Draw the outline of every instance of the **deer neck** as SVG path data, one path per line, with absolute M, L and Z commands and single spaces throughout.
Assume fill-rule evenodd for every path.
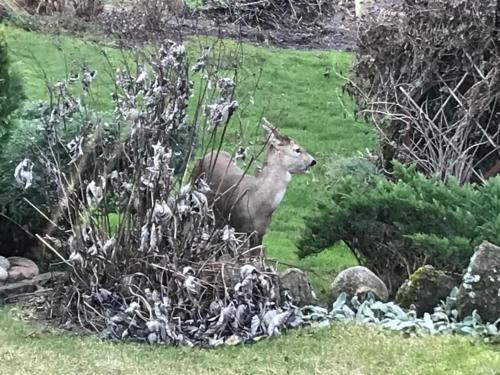
M 261 172 L 256 178 L 256 195 L 255 197 L 262 209 L 268 208 L 272 212 L 276 209 L 281 202 L 285 194 L 288 184 L 291 179 L 291 174 L 285 169 L 271 156 L 267 160 Z

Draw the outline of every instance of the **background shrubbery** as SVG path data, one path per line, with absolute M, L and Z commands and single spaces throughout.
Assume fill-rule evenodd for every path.
M 24 251 L 33 244 L 33 238 L 26 233 L 31 229 L 40 228 L 43 220 L 22 198 L 26 197 L 44 209 L 44 187 L 38 178 L 31 189 L 24 191 L 22 187 L 17 184 L 14 178 L 14 171 L 19 162 L 32 154 L 28 143 L 36 138 L 36 130 L 40 124 L 39 119 L 37 105 L 28 108 L 19 115 L 23 120 L 18 120 L 16 128 L 12 132 L 9 141 L 2 144 L 2 150 L 0 154 L 0 213 L 5 216 L 0 217 L 0 246 L 2 253 L 10 255 L 18 255 Z
M 453 178 L 444 183 L 437 178 L 428 178 L 413 167 L 406 167 L 396 162 L 393 181 L 376 174 L 357 173 L 353 171 L 331 183 L 329 197 L 307 221 L 305 231 L 298 245 L 301 257 L 320 252 L 340 241 L 344 241 L 362 264 L 381 276 L 393 293 L 405 279 L 421 265 L 430 264 L 439 269 L 460 273 L 466 267 L 475 246 L 484 240 L 500 244 L 500 177 L 491 179 L 482 186 L 467 184 L 461 185 Z
M 43 126 L 42 119 L 49 109 L 48 104 L 41 102 L 25 103 L 23 108 L 17 112 L 16 126 L 12 130 L 8 140 L 2 147 L 0 154 L 0 214 L 0 247 L 4 255 L 28 255 L 31 249 L 37 242 L 32 235 L 47 228 L 48 223 L 24 198 L 28 200 L 41 211 L 48 213 L 51 189 L 47 182 L 46 174 L 42 166 L 34 164 L 34 181 L 32 186 L 25 190 L 15 181 L 14 172 L 17 165 L 25 158 L 32 160 L 36 159 L 40 154 L 49 154 L 40 130 Z M 75 117 L 69 118 L 60 136 L 63 141 L 69 142 L 77 132 L 81 123 L 81 119 Z M 106 118 L 106 114 L 93 114 L 89 112 L 86 116 L 97 116 L 101 119 Z
M 24 97 L 21 81 L 20 77 L 12 71 L 8 53 L 8 47 L 1 29 L 0 30 L 0 152 L 7 139 L 8 136 L 14 125 L 13 114 L 20 106 Z
M 49 152 L 41 130 L 43 123 L 43 117 L 48 115 L 50 110 L 49 105 L 44 102 L 31 102 L 26 104 L 17 114 L 16 125 L 0 151 L 0 214 L 0 248 L 4 255 L 26 255 L 34 257 L 42 263 L 46 263 L 46 254 L 32 254 L 32 248 L 39 243 L 32 235 L 46 230 L 49 224 L 45 218 L 26 201 L 26 199 L 43 212 L 48 214 L 50 210 L 50 203 L 53 198 L 54 189 L 48 185 L 46 172 L 40 164 L 35 164 L 34 173 L 35 179 L 33 185 L 26 190 L 15 181 L 14 172 L 17 165 L 24 159 L 36 160 L 44 152 L 47 156 Z M 111 122 L 114 115 L 109 112 L 93 112 L 88 109 L 85 114 L 76 113 L 71 115 L 64 127 L 60 128 L 60 138 L 64 144 L 70 142 L 78 132 L 85 120 L 90 120 L 94 123 L 106 123 Z M 172 166 L 176 173 L 182 173 L 185 166 L 183 162 L 192 141 L 188 127 L 181 127 L 178 136 L 173 144 Z M 67 158 L 63 163 L 70 162 Z
M 430 264 L 439 269 L 459 273 L 466 267 L 475 246 L 484 240 L 500 244 L 500 177 L 493 178 L 500 169 L 500 142 L 498 96 L 500 2 L 495 0 L 479 1 L 403 0 L 389 9 L 368 14 L 359 24 L 357 39 L 356 61 L 346 87 L 348 92 L 355 97 L 360 113 L 368 119 L 379 135 L 379 166 L 392 173 L 390 178 L 369 171 L 361 161 L 338 159 L 329 166 L 330 197 L 320 205 L 317 213 L 308 218 L 305 231 L 298 245 L 301 257 L 320 252 L 340 241 L 345 242 L 360 262 L 382 277 L 393 294 L 411 273 L 424 264 Z
M 368 118 L 378 132 L 380 143 L 380 154 L 386 168 L 390 169 L 393 160 L 416 164 L 419 169 L 427 175 L 439 174 L 444 181 L 450 175 L 462 181 L 481 181 L 496 174 L 500 169 L 499 105 L 500 49 L 500 2 L 496 0 L 401 0 L 388 10 L 372 12 L 359 23 L 357 38 L 356 61 L 346 89 L 355 96 L 361 114 Z
M 8 47 L 1 29 L 0 30 L 0 203 L 0 247 L 3 252 L 8 252 L 4 245 L 14 239 L 21 233 L 25 236 L 23 230 L 11 220 L 6 219 L 5 216 L 9 212 L 20 212 L 17 207 L 6 208 L 7 204 L 14 206 L 18 203 L 13 201 L 19 192 L 13 186 L 15 165 L 11 168 L 11 163 L 10 159 L 12 150 L 20 147 L 29 136 L 30 132 L 29 128 L 25 129 L 12 139 L 12 134 L 16 132 L 16 126 L 18 122 L 15 118 L 15 114 L 21 105 L 24 98 L 20 77 L 12 71 L 8 53 Z M 29 214 L 26 218 L 28 225 L 30 218 Z M 5 194 L 6 190 L 10 190 L 8 194 Z

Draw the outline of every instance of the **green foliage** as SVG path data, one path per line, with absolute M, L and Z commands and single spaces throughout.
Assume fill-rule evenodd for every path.
M 445 296 L 441 302 L 434 306 L 432 313 L 425 312 L 422 317 L 417 317 L 414 311 L 403 309 L 392 301 L 384 303 L 378 300 L 373 293 L 369 293 L 366 299 L 361 303 L 356 295 L 349 301 L 345 292 L 341 293 L 332 306 L 331 311 L 318 306 L 310 306 L 305 308 L 304 319 L 309 322 L 313 321 L 323 325 L 329 325 L 337 321 L 356 321 L 361 324 L 376 325 L 387 329 L 409 334 L 413 333 L 434 335 L 455 333 L 480 338 L 487 342 L 495 343 L 500 342 L 500 333 L 494 322 L 486 322 L 475 312 L 459 321 L 456 315 L 458 287 L 454 287 L 449 294 Z
M 32 188 L 25 191 L 15 182 L 14 173 L 17 164 L 31 155 L 30 144 L 36 140 L 37 130 L 40 123 L 37 113 L 37 106 L 31 106 L 25 110 L 26 116 L 24 120 L 18 122 L 18 126 L 13 130 L 9 140 L 2 149 L 0 156 L 0 214 L 0 246 L 3 252 L 12 255 L 22 254 L 33 242 L 33 238 L 25 232 L 41 227 L 41 218 L 22 198 L 28 198 L 34 203 L 39 205 L 42 210 L 46 208 L 43 204 L 43 194 L 45 187 L 41 185 L 41 180 L 37 178 Z
M 13 127 L 13 114 L 19 107 L 24 97 L 20 77 L 12 71 L 8 54 L 8 47 L 2 30 L 0 30 L 0 147 L 4 145 L 9 134 Z
M 23 109 L 19 111 L 19 119 L 0 155 L 0 247 L 3 253 L 10 255 L 27 255 L 31 247 L 37 243 L 32 235 L 48 227 L 48 222 L 25 199 L 29 201 L 44 213 L 49 213 L 51 187 L 46 182 L 45 170 L 40 163 L 35 163 L 34 170 L 35 181 L 32 186 L 25 190 L 15 182 L 14 172 L 17 165 L 24 159 L 37 160 L 39 154 L 49 153 L 41 137 L 39 130 L 42 125 L 42 117 L 47 114 L 48 104 L 41 102 L 33 102 L 25 105 Z M 66 143 L 73 138 L 82 122 L 80 118 L 73 116 L 67 123 L 62 138 Z M 88 113 L 87 116 L 97 116 L 103 121 L 111 115 L 104 113 Z M 64 165 L 68 160 L 60 160 Z
M 353 176 L 358 179 L 365 180 L 378 173 L 376 168 L 369 160 L 359 157 L 350 157 L 335 155 L 333 155 L 327 165 L 325 174 L 327 178 L 327 183 L 331 185 L 336 183 L 343 179 L 347 175 Z
M 17 123 L 14 118 L 14 113 L 21 105 L 24 96 L 20 79 L 18 75 L 12 72 L 10 61 L 8 54 L 8 47 L 3 34 L 3 30 L 0 30 L 0 215 L 0 248 L 2 248 L 2 252 L 9 252 L 9 247 L 6 248 L 6 241 L 17 247 L 17 239 L 26 237 L 24 230 L 21 226 L 14 223 L 15 219 L 8 220 L 5 216 L 9 212 L 14 212 L 19 213 L 18 220 L 21 216 L 27 220 L 23 222 L 23 226 L 31 226 L 32 215 L 22 216 L 24 212 L 23 208 L 17 207 L 16 202 L 22 201 L 22 192 L 15 186 L 14 177 L 15 162 L 12 158 L 12 151 L 17 150 L 21 148 L 21 144 L 32 135 L 33 128 L 28 126 L 25 131 L 17 132 L 17 136 L 10 140 L 11 135 L 17 131 L 15 126 Z M 17 155 L 21 156 L 24 152 L 18 152 Z M 6 206 L 11 206 L 8 210 Z
M 317 253 L 343 240 L 363 264 L 381 276 L 393 293 L 406 277 L 424 264 L 430 264 L 439 269 L 460 273 L 467 265 L 475 246 L 485 239 L 493 243 L 500 243 L 500 178 L 492 179 L 480 187 L 472 184 L 461 185 L 453 179 L 443 182 L 436 178 L 427 178 L 413 167 L 405 167 L 398 163 L 395 166 L 395 180 L 391 181 L 381 176 L 374 175 L 367 179 L 361 179 L 354 175 L 348 175 L 332 185 L 330 199 L 319 206 L 318 212 L 307 220 L 306 228 L 298 245 L 301 257 Z

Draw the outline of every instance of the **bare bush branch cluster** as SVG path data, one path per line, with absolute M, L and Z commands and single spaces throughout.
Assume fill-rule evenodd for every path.
M 104 2 L 101 0 L 71 0 L 74 11 L 76 16 L 85 19 L 92 19 L 103 11 L 104 7 Z
M 444 179 L 452 176 L 461 181 L 482 181 L 492 175 L 500 160 L 500 108 L 498 103 L 500 71 L 497 1 L 404 0 L 400 5 L 395 5 L 381 12 L 372 12 L 359 23 L 357 61 L 351 81 L 346 88 L 357 97 L 361 113 L 376 125 L 382 145 L 382 156 L 386 165 L 393 159 L 416 163 L 420 169 L 429 175 L 437 175 Z
M 32 14 L 42 15 L 43 14 L 49 14 L 60 13 L 64 11 L 65 7 L 65 0 L 8 0 L 5 4 L 9 10 L 13 11 L 17 11 L 22 10 Z
M 207 201 L 208 185 L 201 179 L 187 185 L 183 183 L 187 162 L 194 152 L 196 135 L 208 128 L 203 147 L 220 149 L 228 123 L 239 104 L 234 100 L 235 78 L 212 62 L 220 57 L 206 49 L 191 67 L 184 46 L 166 41 L 158 52 L 138 58 L 135 67 L 115 70 L 114 117 L 109 123 L 93 115 L 86 104 L 97 72 L 85 67 L 67 81 L 50 86 L 51 103 L 44 120 L 43 135 L 50 151 L 40 155 L 40 161 L 45 167 L 52 187 L 54 213 L 49 218 L 55 230 L 38 239 L 55 253 L 68 271 L 68 279 L 52 297 L 51 312 L 88 330 L 100 332 L 114 339 L 132 339 L 165 344 L 210 345 L 247 341 L 259 336 L 277 334 L 283 327 L 300 325 L 300 317 L 286 294 L 280 290 L 277 274 L 264 264 L 261 249 L 250 249 L 247 234 L 236 233 L 230 226 L 216 226 L 212 208 Z M 15 177 L 24 185 L 29 185 L 33 168 L 29 160 L 23 160 Z M 70 139 L 65 139 L 63 129 L 78 117 L 78 132 Z M 194 96 L 192 74 L 199 75 L 200 88 Z
M 100 0 L 72 0 L 68 1 L 64 0 L 9 0 L 7 5 L 10 5 L 11 10 L 17 10 L 21 9 L 31 14 L 42 15 L 50 15 L 63 13 L 69 10 L 74 12 L 75 16 L 86 19 L 90 19 L 101 13 L 104 8 L 104 3 Z
M 227 1 L 207 0 L 204 5 L 203 12 L 209 15 L 217 17 L 223 16 L 226 21 L 265 28 L 278 29 L 284 26 L 292 27 L 301 24 L 312 24 L 322 16 L 326 16 L 337 10 L 337 1 L 309 0 L 259 0 L 255 1 L 251 0 Z

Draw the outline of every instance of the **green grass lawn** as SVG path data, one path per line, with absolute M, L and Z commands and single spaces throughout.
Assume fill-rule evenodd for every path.
M 252 95 L 255 102 L 239 115 L 238 122 L 255 131 L 259 119 L 263 114 L 271 121 L 279 126 L 282 131 L 296 140 L 317 158 L 318 164 L 312 174 L 293 178 L 283 202 L 275 213 L 269 232 L 264 241 L 268 256 L 286 263 L 314 270 L 309 276 L 319 295 L 323 295 L 334 276 L 339 270 L 355 263 L 354 258 L 342 245 L 309 259 L 299 260 L 295 254 L 295 243 L 304 225 L 303 217 L 313 209 L 317 200 L 325 199 L 323 174 L 324 170 L 323 163 L 333 153 L 349 155 L 373 145 L 373 135 L 368 125 L 353 121 L 351 110 L 352 105 L 348 98 L 341 98 L 341 79 L 335 74 L 338 70 L 345 72 L 349 68 L 350 55 L 342 52 L 310 52 L 261 48 L 245 44 L 243 48 L 243 63 L 241 74 L 244 78 L 237 92 L 242 99 Z M 93 107 L 101 109 L 110 109 L 110 93 L 113 88 L 109 73 L 109 66 L 100 52 L 101 48 L 92 43 L 62 36 L 46 36 L 11 27 L 4 27 L 15 68 L 24 76 L 26 92 L 30 100 L 46 99 L 45 79 L 54 81 L 64 78 L 77 61 L 99 71 L 92 94 L 88 100 Z M 106 54 L 114 64 L 120 65 L 124 57 L 118 51 L 107 47 Z M 260 136 L 260 132 L 250 131 L 249 139 Z M 227 42 L 225 48 L 235 48 L 235 43 Z M 192 42 L 191 47 L 206 40 Z M 263 71 L 258 80 L 257 76 L 261 67 Z
M 462 337 L 424 337 L 409 339 L 387 331 L 350 324 L 337 324 L 330 328 L 297 330 L 278 338 L 262 341 L 250 346 L 226 347 L 211 350 L 147 346 L 143 344 L 118 344 L 59 331 L 42 329 L 14 320 L 8 312 L 0 312 L 0 370 L 2 374 L 80 374 L 221 374 L 390 374 L 475 374 L 500 374 L 500 350 L 473 343 Z
M 305 329 L 292 332 L 278 339 L 267 340 L 248 347 L 228 347 L 212 350 L 153 347 L 137 344 L 117 344 L 58 331 L 44 329 L 16 320 L 9 311 L 0 311 L 0 374 L 142 374 L 146 373 L 201 374 L 442 374 L 500 374 L 500 355 L 498 347 L 473 344 L 463 338 L 450 336 L 444 337 L 404 338 L 400 335 L 372 328 L 339 324 L 327 329 Z M 259 48 L 254 46 L 245 46 L 244 72 L 257 71 L 260 66 L 264 68 L 255 97 L 255 105 L 241 114 L 241 122 L 247 124 L 256 123 L 262 113 L 316 156 L 319 164 L 312 174 L 294 178 L 282 204 L 276 213 L 265 241 L 269 257 L 313 270 L 309 275 L 320 295 L 325 290 L 337 271 L 356 262 L 344 247 L 339 246 L 302 261 L 295 256 L 295 243 L 304 225 L 303 217 L 313 210 L 316 201 L 325 199 L 323 165 L 331 153 L 349 155 L 373 145 L 373 135 L 368 126 L 354 121 L 350 116 L 345 117 L 344 108 L 339 99 L 342 81 L 334 74 L 335 70 L 347 70 L 351 55 L 339 52 L 310 52 Z M 50 80 L 62 78 L 73 60 L 79 60 L 98 70 L 98 88 L 91 98 L 92 106 L 107 109 L 111 84 L 104 71 L 105 61 L 94 45 L 66 37 L 50 37 L 5 27 L 15 66 L 23 75 L 29 100 L 45 99 L 43 70 Z M 249 77 L 239 89 L 240 97 L 253 90 L 256 78 Z M 120 61 L 119 52 L 108 49 L 109 56 L 116 62 Z M 347 98 L 343 98 L 349 110 L 352 106 Z

